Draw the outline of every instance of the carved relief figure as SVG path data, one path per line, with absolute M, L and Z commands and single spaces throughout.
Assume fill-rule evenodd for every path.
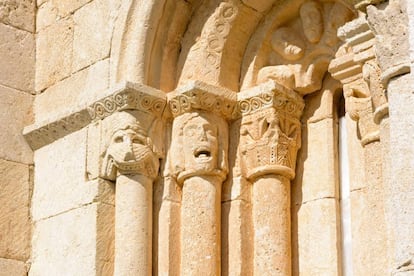
M 270 45 L 272 50 L 269 54 L 268 63 L 259 70 L 257 77 L 257 83 L 262 83 L 271 80 L 275 80 L 280 84 L 288 88 L 293 89 L 303 95 L 311 93 L 320 89 L 322 85 L 322 81 L 325 74 L 339 44 L 336 34 L 338 28 L 350 19 L 353 15 L 351 11 L 341 3 L 333 3 L 318 1 L 305 1 L 301 6 L 299 12 L 299 16 L 288 23 L 279 25 L 273 30 L 270 36 Z
M 304 34 L 308 41 L 312 43 L 316 43 L 319 42 L 322 36 L 324 27 L 323 19 L 321 11 L 321 5 L 314 1 L 310 1 L 303 4 L 300 9 L 300 17 L 302 22 Z
M 281 27 L 283 28 L 278 29 L 273 33 L 271 43 L 273 50 L 283 57 L 288 60 L 298 60 L 303 56 L 304 52 L 305 45 L 302 39 L 295 33 L 291 29 Z
M 179 134 L 173 138 L 172 147 L 174 157 L 172 161 L 174 174 L 176 174 L 179 182 L 185 177 L 188 177 L 196 174 L 201 175 L 205 174 L 209 175 L 222 174 L 226 174 L 228 170 L 227 159 L 226 155 L 228 144 L 228 132 L 226 122 L 221 118 L 215 115 L 202 112 L 195 112 L 191 113 L 186 113 L 174 119 L 173 132 Z
M 141 174 L 152 178 L 158 172 L 159 161 L 153 151 L 153 147 L 152 142 L 148 135 L 146 128 L 141 125 L 136 119 L 133 114 L 126 112 L 121 112 L 118 114 L 114 114 L 107 123 L 107 129 L 110 139 L 104 154 L 103 162 L 101 170 L 102 177 L 111 180 L 115 180 L 118 172 L 122 174 Z

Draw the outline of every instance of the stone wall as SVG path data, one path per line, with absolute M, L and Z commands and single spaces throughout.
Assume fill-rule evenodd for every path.
M 412 98 L 412 18 L 414 4 L 406 0 L 290 0 L 232 1 L 142 0 L 0 0 L 0 107 L 3 130 L 0 134 L 0 238 L 0 275 L 327 275 L 339 275 L 352 270 L 353 275 L 409 275 L 413 270 L 413 189 L 412 122 L 410 112 Z M 343 103 L 345 107 L 349 156 L 350 207 L 351 267 L 345 268 L 341 201 L 345 198 L 340 194 L 339 115 Z
M 0 75 L 0 92 L 1 96 L 0 105 L 0 123 L 2 127 L 0 134 L 0 174 L 2 178 L 0 186 L 0 275 L 27 275 L 30 264 L 32 221 L 30 213 L 33 184 L 33 153 L 22 134 L 23 127 L 33 122 L 32 106 L 34 97 L 35 59 L 35 0 L 19 1 L 8 0 L 0 2 L 0 54 L 1 58 Z

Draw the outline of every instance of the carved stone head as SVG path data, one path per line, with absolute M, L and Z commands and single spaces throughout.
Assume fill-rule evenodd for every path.
M 183 181 L 187 177 L 195 175 L 217 175 L 226 174 L 228 170 L 227 159 L 228 137 L 228 131 L 226 122 L 221 118 L 215 115 L 204 112 L 194 112 L 181 115 L 174 120 L 173 129 L 173 137 L 171 151 L 172 169 L 179 182 Z
M 141 174 L 152 178 L 156 176 L 158 170 L 159 162 L 157 157 L 154 153 L 151 139 L 148 137 L 147 128 L 142 125 L 137 119 L 135 114 L 131 112 L 118 112 L 109 117 L 104 120 L 104 129 L 105 135 L 109 138 L 107 142 L 103 157 L 101 172 L 101 177 L 111 180 L 115 180 L 117 174 Z
M 321 8 L 320 4 L 314 1 L 308 1 L 303 4 L 300 9 L 300 16 L 302 23 L 304 33 L 309 42 L 314 43 L 318 43 L 322 36 L 324 27 L 323 16 L 322 18 Z

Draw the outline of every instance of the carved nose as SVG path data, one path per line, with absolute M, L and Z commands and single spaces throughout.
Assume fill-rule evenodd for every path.
M 124 142 L 126 145 L 126 146 L 125 161 L 135 160 L 135 157 L 133 151 L 132 142 L 130 138 L 131 137 L 125 136 L 124 138 Z
M 205 131 L 200 131 L 200 136 L 199 134 L 200 138 L 199 136 L 200 141 L 207 141 L 207 136 Z

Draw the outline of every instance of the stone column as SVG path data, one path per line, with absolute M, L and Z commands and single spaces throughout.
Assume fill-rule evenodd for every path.
M 351 208 L 352 254 L 353 261 L 352 265 L 353 273 L 360 275 L 372 273 L 379 275 L 387 274 L 387 257 L 386 253 L 387 249 L 386 235 L 384 231 L 386 223 L 384 214 L 385 200 L 383 171 L 381 166 L 384 162 L 381 150 L 384 144 L 383 137 L 380 137 L 380 126 L 378 126 L 378 119 L 387 109 L 385 105 L 385 91 L 380 79 L 381 72 L 375 54 L 374 48 L 375 36 L 362 13 L 360 17 L 344 25 L 339 31 L 339 36 L 345 41 L 345 45 L 337 52 L 337 57 L 331 64 L 329 69 L 333 76 L 343 84 L 346 111 L 349 117 L 356 122 L 357 132 L 351 135 L 357 135 L 363 148 L 363 157 L 364 166 L 358 169 L 362 171 L 364 175 L 359 181 L 351 182 L 350 188 Z
M 160 112 L 154 114 L 147 106 L 153 99 L 147 95 L 138 95 L 137 101 L 142 100 L 146 108 L 116 112 L 103 120 L 103 135 L 107 138 L 106 147 L 103 156 L 100 177 L 116 182 L 115 209 L 115 264 L 114 275 L 118 276 L 139 275 L 152 275 L 152 228 L 153 220 L 152 216 L 153 200 L 153 182 L 158 174 L 160 155 L 153 143 L 154 135 L 162 135 L 157 128 Z M 158 111 L 162 111 L 161 107 Z
M 181 275 L 220 275 L 221 241 L 220 225 L 221 219 L 221 191 L 222 183 L 228 175 L 228 125 L 226 119 L 230 119 L 235 103 L 235 93 L 197 82 L 193 82 L 169 95 L 171 112 L 174 117 L 172 134 L 171 157 L 171 169 L 178 182 L 182 187 L 181 218 L 181 232 L 180 236 L 181 250 Z
M 253 89 L 238 93 L 238 107 L 241 117 L 241 133 L 239 149 L 241 158 L 241 169 L 243 176 L 252 183 L 252 216 L 254 231 L 254 258 L 253 265 L 254 275 L 291 275 L 291 226 L 290 203 L 290 182 L 295 176 L 296 151 L 300 148 L 301 136 L 301 125 L 299 120 L 304 107 L 303 99 L 294 91 L 283 87 L 271 81 Z
M 376 119 L 381 125 L 381 140 L 386 141 L 383 153 L 386 158 L 384 163 L 386 176 L 384 186 L 387 197 L 385 211 L 387 225 L 388 249 L 390 263 L 387 273 L 394 275 L 412 275 L 414 270 L 414 237 L 413 233 L 414 225 L 414 210 L 412 202 L 414 197 L 413 176 L 414 153 L 412 143 L 414 130 L 412 122 L 414 121 L 412 107 L 414 102 L 413 91 L 414 84 L 411 69 L 410 47 L 409 26 L 410 21 L 408 15 L 413 5 L 411 1 L 393 0 L 378 9 L 374 6 L 367 6 L 367 20 L 375 36 L 375 52 L 381 72 L 381 81 L 385 88 L 389 106 L 389 114 L 387 102 L 377 104 L 374 102 L 376 110 Z

